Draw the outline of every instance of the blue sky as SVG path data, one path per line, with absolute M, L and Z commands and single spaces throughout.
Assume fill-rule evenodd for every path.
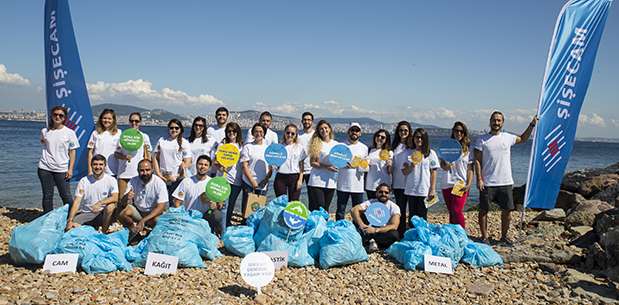
M 71 1 L 74 27 L 92 103 L 132 103 L 149 108 L 170 107 L 183 114 L 204 114 L 223 104 L 234 110 L 256 109 L 297 116 L 305 109 L 326 116 L 367 116 L 389 121 L 405 119 L 449 127 L 454 120 L 463 120 L 476 129 L 486 129 L 489 112 L 498 108 L 507 114 L 507 128 L 514 131 L 524 128 L 535 111 L 552 31 L 563 1 L 228 1 Z M 0 4 L 0 37 L 4 38 L 0 52 L 0 110 L 23 109 L 44 109 L 43 11 L 44 1 L 2 0 Z M 619 63 L 611 54 L 619 54 L 619 14 L 616 5 L 611 8 L 579 125 L 579 136 L 618 137 L 615 131 L 619 124 L 619 106 L 617 94 Z

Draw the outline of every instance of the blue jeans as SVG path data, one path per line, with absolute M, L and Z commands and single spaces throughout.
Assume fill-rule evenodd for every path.
M 46 213 L 53 210 L 53 205 L 54 185 L 57 188 L 59 193 L 62 200 L 62 204 L 72 204 L 69 181 L 65 180 L 65 172 L 59 173 L 53 172 L 46 170 L 38 168 L 37 174 L 41 183 L 43 197 L 42 198 L 42 205 L 44 213 Z

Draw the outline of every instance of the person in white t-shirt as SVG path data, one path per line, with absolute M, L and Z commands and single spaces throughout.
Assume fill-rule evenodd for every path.
M 151 161 L 147 159 L 143 159 L 138 164 L 138 168 L 139 176 L 134 177 L 129 181 L 126 192 L 123 196 L 121 203 L 124 207 L 118 217 L 120 222 L 134 233 L 140 233 L 144 231 L 145 225 L 153 228 L 156 224 L 158 217 L 164 212 L 168 205 L 169 198 L 165 182 L 159 177 L 153 174 L 153 166 Z
M 311 170 L 311 164 L 309 154 L 309 145 L 312 137 L 315 131 L 313 127 L 313 121 L 314 117 L 311 112 L 304 112 L 301 117 L 301 123 L 303 128 L 298 133 L 298 143 L 302 145 L 305 150 L 305 155 L 306 155 L 303 166 L 303 180 L 306 185 L 307 194 L 308 198 L 308 202 L 313 202 L 311 195 L 309 191 L 309 187 L 308 183 Z
M 501 237 L 500 241 L 506 244 L 512 244 L 508 237 L 508 233 L 510 222 L 510 212 L 514 210 L 513 195 L 512 191 L 513 183 L 511 168 L 511 146 L 526 142 L 530 136 L 537 122 L 537 116 L 534 116 L 532 120 L 524 132 L 518 136 L 501 131 L 504 125 L 504 115 L 498 111 L 494 111 L 490 117 L 490 132 L 479 137 L 474 144 L 475 168 L 477 175 L 477 186 L 480 192 L 480 202 L 478 218 L 479 222 L 481 235 L 480 238 L 485 244 L 489 242 L 487 231 L 487 214 L 490 202 L 495 202 L 502 208 L 501 219 Z
M 308 205 L 309 211 L 317 210 L 321 207 L 328 211 L 337 185 L 336 176 L 337 178 L 338 169 L 330 163 L 328 156 L 330 151 L 338 142 L 334 140 L 333 130 L 330 124 L 325 120 L 321 120 L 317 125 L 316 130 L 311 139 L 309 147 L 309 155 L 312 168 L 310 174 L 308 185 L 311 200 Z
M 463 211 L 465 205 L 468 197 L 473 178 L 473 161 L 472 154 L 469 153 L 470 137 L 469 139 L 468 129 L 464 123 L 456 121 L 452 129 L 451 138 L 457 140 L 461 146 L 461 153 L 459 158 L 455 161 L 450 163 L 440 158 L 441 168 L 445 171 L 445 175 L 443 175 L 442 192 L 449 214 L 449 222 L 452 224 L 458 224 L 465 228 L 465 219 Z M 461 190 L 462 195 L 452 194 L 453 186 L 458 183 L 465 185 Z
M 270 129 L 272 121 L 272 117 L 271 112 L 265 111 L 260 114 L 259 124 L 265 127 L 266 129 L 264 137 L 264 141 L 267 146 L 273 143 L 279 143 L 278 136 L 274 131 Z M 248 130 L 246 139 L 244 143 L 251 143 L 255 140 L 252 131 L 253 127 Z
M 71 202 L 71 195 L 69 181 L 72 177 L 76 156 L 76 149 L 81 146 L 75 132 L 71 129 L 65 126 L 65 119 L 67 119 L 67 109 L 61 106 L 56 106 L 51 109 L 47 128 L 42 128 L 40 136 L 40 142 L 42 146 L 42 153 L 38 165 L 37 173 L 42 186 L 42 205 L 44 213 L 50 212 L 53 208 L 54 185 L 57 188 L 63 204 L 67 204 Z
M 111 109 L 104 109 L 99 116 L 96 125 L 96 129 L 91 134 L 87 145 L 88 151 L 87 155 L 88 163 L 88 175 L 92 175 L 91 160 L 93 156 L 99 154 L 105 157 L 107 161 L 106 169 L 105 170 L 106 174 L 116 177 L 118 170 L 118 161 L 114 155 L 119 144 L 120 136 L 122 131 L 117 128 L 117 121 L 115 112 Z
M 412 152 L 409 147 L 408 144 L 412 135 L 412 128 L 409 122 L 405 121 L 400 121 L 395 128 L 393 141 L 391 146 L 393 150 L 392 173 L 392 189 L 395 199 L 396 204 L 400 207 L 406 206 L 406 197 L 404 193 L 406 178 L 402 171 L 404 164 L 408 162 L 408 159 Z M 402 214 L 406 216 L 406 209 L 402 210 Z
M 376 189 L 380 183 L 384 183 L 391 186 L 392 182 L 393 156 L 393 152 L 391 149 L 391 141 L 389 132 L 384 129 L 380 129 L 373 134 L 372 147 L 368 155 L 369 163 L 369 167 L 365 182 L 365 189 L 368 199 L 376 199 Z
M 440 166 L 438 158 L 434 150 L 430 149 L 429 137 L 424 128 L 417 128 L 410 139 L 411 143 L 409 144 L 413 153 L 417 152 L 421 154 L 423 158 L 419 163 L 415 164 L 414 160 L 411 157 L 411 162 L 405 162 L 402 171 L 406 178 L 404 195 L 406 195 L 408 208 L 408 217 L 404 217 L 406 209 L 406 205 L 399 207 L 402 211 L 402 216 L 399 229 L 400 236 L 403 236 L 407 226 L 406 221 L 408 221 L 408 227 L 412 226 L 410 220 L 412 216 L 418 216 L 427 219 L 427 209 L 425 201 L 432 201 L 436 195 L 436 189 L 437 170 Z
M 215 160 L 213 162 L 216 169 L 216 176 L 225 176 L 225 177 L 231 187 L 231 192 L 227 202 L 222 211 L 225 216 L 225 220 L 222 227 L 222 232 L 225 232 L 225 228 L 231 225 L 231 221 L 238 197 L 238 196 L 242 191 L 242 177 L 241 162 L 237 162 L 235 165 L 225 168 Z M 226 124 L 225 130 L 226 138 L 213 149 L 217 151 L 219 145 L 227 144 L 231 144 L 235 146 L 241 151 L 243 146 L 242 133 L 240 126 L 234 122 L 230 122 Z
M 301 189 L 303 182 L 303 175 L 304 159 L 306 159 L 306 151 L 302 145 L 298 143 L 297 128 L 295 124 L 288 124 L 285 129 L 284 134 L 284 143 L 287 154 L 287 160 L 277 169 L 277 173 L 273 184 L 276 197 L 287 194 L 289 201 L 296 201 L 300 199 Z
M 352 208 L 351 215 L 354 223 L 362 237 L 363 243 L 367 246 L 368 252 L 375 252 L 380 248 L 385 249 L 398 240 L 400 236 L 398 230 L 401 213 L 400 208 L 393 202 L 389 200 L 390 186 L 385 183 L 380 183 L 376 189 L 377 198 L 368 200 Z M 386 225 L 379 227 L 371 226 L 364 213 L 372 203 L 380 203 L 386 205 L 389 211 L 390 218 Z
M 91 158 L 90 165 L 92 170 L 92 174 L 82 178 L 78 183 L 73 202 L 68 215 L 65 231 L 69 230 L 80 225 L 90 225 L 96 228 L 100 226 L 103 233 L 108 233 L 109 227 L 112 222 L 114 213 L 118 199 L 118 191 L 116 179 L 105 172 L 106 166 L 106 160 L 103 155 L 97 154 Z
M 210 226 L 215 233 L 219 236 L 223 233 L 222 225 L 223 225 L 222 209 L 224 206 L 224 202 L 214 202 L 209 199 L 205 191 L 207 183 L 211 178 L 207 175 L 211 164 L 211 158 L 206 155 L 199 155 L 196 163 L 197 169 L 196 174 L 190 177 L 184 179 L 173 193 L 175 207 L 179 207 L 183 204 L 187 210 L 195 210 L 199 211 L 203 214 L 203 218 L 208 221 Z
M 336 220 L 344 219 L 348 199 L 351 198 L 353 207 L 363 202 L 364 186 L 364 176 L 369 168 L 356 164 L 353 166 L 349 163 L 346 167 L 339 169 L 338 173 L 336 191 L 337 189 L 337 201 Z M 361 134 L 361 125 L 352 121 L 347 132 L 348 136 L 348 143 L 346 144 L 350 150 L 354 158 L 361 160 L 367 160 L 368 152 L 368 146 L 359 141 Z
M 217 123 L 213 125 L 208 127 L 207 132 L 208 137 L 214 141 L 214 142 L 218 143 L 222 142 L 225 137 L 225 129 L 229 115 L 228 109 L 224 107 L 219 107 L 215 112 L 215 118 Z
M 171 119 L 168 123 L 168 136 L 159 138 L 159 139 L 153 151 L 154 156 L 152 160 L 155 174 L 166 183 L 168 192 L 170 195 L 169 202 L 173 201 L 171 194 L 186 175 L 192 163 L 192 157 L 190 144 L 183 136 L 184 129 L 182 123 L 177 119 Z
M 119 144 L 116 149 L 115 156 L 118 161 L 118 168 L 117 177 L 119 194 L 124 194 L 128 183 L 131 178 L 138 176 L 138 163 L 144 159 L 150 160 L 152 148 L 149 136 L 140 130 L 140 127 L 142 118 L 140 112 L 134 112 L 129 115 L 129 126 L 139 131 L 143 138 L 143 145 L 136 152 L 127 151 Z
M 272 166 L 268 165 L 265 158 L 265 152 L 268 145 L 265 142 L 264 136 L 266 127 L 259 123 L 255 123 L 251 130 L 254 140 L 253 142 L 247 143 L 242 147 L 240 161 L 243 175 L 242 178 L 243 184 L 242 207 L 242 211 L 244 211 L 248 201 L 249 193 L 252 193 L 260 195 L 266 195 L 268 182 L 272 174 Z
M 195 175 L 197 168 L 196 170 L 197 157 L 202 155 L 206 155 L 214 159 L 214 152 L 213 148 L 216 143 L 213 139 L 208 136 L 205 130 L 206 126 L 206 119 L 200 116 L 194 118 L 189 138 L 190 148 L 191 146 L 192 161 L 192 165 L 190 171 L 190 175 Z

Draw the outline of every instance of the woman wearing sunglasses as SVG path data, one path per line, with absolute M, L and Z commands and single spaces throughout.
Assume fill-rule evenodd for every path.
M 214 161 L 215 167 L 217 171 L 217 176 L 224 176 L 231 187 L 231 192 L 226 205 L 222 210 L 222 212 L 225 216 L 225 220 L 222 226 L 222 232 L 225 232 L 225 228 L 231 225 L 231 221 L 238 197 L 242 190 L 242 179 L 240 167 L 240 162 L 230 167 L 226 168 L 219 164 L 215 158 Z M 242 131 L 239 125 L 235 122 L 231 122 L 226 124 L 224 128 L 225 136 L 221 143 L 217 143 L 215 148 L 212 150 L 216 151 L 218 146 L 225 144 L 231 144 L 237 147 L 240 152 L 243 146 Z
M 129 115 L 129 126 L 139 131 L 143 138 L 143 145 L 135 152 L 125 150 L 119 143 L 118 145 L 115 154 L 116 159 L 118 159 L 118 170 L 117 174 L 118 180 L 118 187 L 120 196 L 123 196 L 130 179 L 138 175 L 138 163 L 142 160 L 151 158 L 150 153 L 152 150 L 150 139 L 148 135 L 140 130 L 141 122 L 142 118 L 140 112 L 134 112 Z
M 374 133 L 371 149 L 368 156 L 369 158 L 369 168 L 365 183 L 365 188 L 368 199 L 376 199 L 376 189 L 381 184 L 386 184 L 391 186 L 392 182 L 392 177 L 393 151 L 391 151 L 390 138 L 389 132 L 383 129 L 381 129 Z
M 196 168 L 197 157 L 203 155 L 210 156 L 208 157 L 214 158 L 213 149 L 215 143 L 216 142 L 208 138 L 206 130 L 206 119 L 198 115 L 193 121 L 189 139 L 191 149 L 191 153 L 194 158 L 192 163 L 191 170 L 191 174 L 187 174 L 187 176 L 197 173 Z
M 287 159 L 279 168 L 275 178 L 274 185 L 275 195 L 279 196 L 287 194 L 289 201 L 294 201 L 299 200 L 301 192 L 301 187 L 303 183 L 303 176 L 304 160 L 306 156 L 305 150 L 302 145 L 298 143 L 297 126 L 293 124 L 288 124 L 285 129 L 283 145 L 285 145 L 287 155 Z
M 464 206 L 466 202 L 473 179 L 473 160 L 469 150 L 470 140 L 467 127 L 463 122 L 456 121 L 452 129 L 451 138 L 457 140 L 461 146 L 461 152 L 460 156 L 456 161 L 449 163 L 441 159 L 440 162 L 441 168 L 447 172 L 443 177 L 442 185 L 446 188 L 441 190 L 449 212 L 449 222 L 452 224 L 459 224 L 465 229 L 465 220 L 463 212 Z M 452 194 L 452 190 L 456 182 L 465 185 L 461 190 L 462 196 Z
M 93 156 L 100 154 L 106 158 L 106 168 L 105 173 L 116 178 L 118 171 L 118 161 L 114 154 L 118 146 L 120 138 L 121 130 L 117 128 L 117 121 L 115 112 L 111 109 L 104 109 L 99 116 L 96 124 L 96 128 L 91 135 L 87 145 L 88 149 L 87 157 L 88 161 L 88 174 L 91 175 L 92 171 L 91 161 Z
M 177 119 L 171 119 L 168 123 L 168 136 L 159 138 L 154 150 L 153 166 L 156 174 L 166 182 L 168 193 L 171 197 L 171 195 L 178 185 L 187 174 L 187 170 L 191 167 L 192 161 L 191 148 L 189 143 L 183 136 L 183 124 Z M 169 198 L 171 203 L 173 198 Z

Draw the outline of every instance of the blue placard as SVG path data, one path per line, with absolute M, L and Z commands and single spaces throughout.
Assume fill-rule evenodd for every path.
M 287 157 L 287 152 L 285 146 L 281 144 L 275 143 L 269 145 L 266 149 L 265 154 L 265 158 L 266 162 L 270 165 L 277 166 L 281 166 L 286 161 Z
M 296 215 L 285 210 L 281 212 L 285 223 L 290 229 L 294 230 L 303 228 L 305 226 L 306 220 L 300 216 Z
M 453 139 L 447 139 L 442 141 L 438 149 L 439 158 L 449 163 L 453 162 L 459 159 L 461 155 L 462 151 L 462 146 L 457 140 Z
M 352 160 L 352 153 L 346 145 L 342 144 L 335 145 L 330 151 L 328 158 L 330 163 L 337 168 L 341 168 L 346 167 L 348 163 Z
M 374 202 L 369 205 L 365 212 L 365 215 L 371 226 L 378 227 L 382 227 L 386 225 L 391 217 L 389 208 L 385 204 L 378 202 Z

